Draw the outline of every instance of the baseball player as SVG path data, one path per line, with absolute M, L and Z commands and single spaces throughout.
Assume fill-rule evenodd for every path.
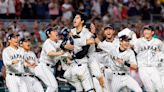
M 23 58 L 24 53 L 23 49 L 17 46 L 19 45 L 18 38 L 18 34 L 14 33 L 12 33 L 8 35 L 7 39 L 9 43 L 9 46 L 4 49 L 2 55 L 3 61 L 6 68 L 6 84 L 10 92 L 28 92 L 27 86 L 24 79 L 25 79 L 24 72 L 24 56 Z
M 40 71 L 35 71 L 35 67 L 37 67 L 38 63 L 37 57 L 36 56 L 34 52 L 30 51 L 31 43 L 29 38 L 22 38 L 19 42 L 21 47 L 24 49 L 24 53 L 25 65 L 25 70 L 26 74 L 24 75 L 26 75 L 25 79 L 26 83 L 28 83 L 27 85 L 30 90 L 30 92 L 44 92 L 44 90 L 41 84 L 37 78 L 36 79 L 35 72 L 39 72 Z
M 115 31 L 113 25 L 108 25 L 104 27 L 103 34 L 105 40 L 102 42 L 99 41 L 97 37 L 96 40 L 98 44 L 98 47 L 102 49 L 103 51 L 99 53 L 98 52 L 98 56 L 96 56 L 100 58 L 99 62 L 100 61 L 102 69 L 103 69 L 106 81 L 105 82 L 105 88 L 106 90 L 110 90 L 110 86 L 112 77 L 112 71 L 109 66 L 110 65 L 109 61 L 111 60 L 108 60 L 112 58 L 108 57 L 104 57 L 107 55 L 107 52 L 111 52 L 111 54 L 117 56 L 117 54 L 115 54 L 115 50 L 117 46 L 118 48 L 119 44 L 119 38 L 118 40 L 115 36 Z M 105 46 L 108 46 L 109 45 L 112 47 L 107 50 L 106 48 L 109 48 Z
M 88 59 L 86 55 L 87 55 L 89 47 L 88 45 L 90 44 L 94 44 L 94 40 L 93 38 L 89 38 L 91 37 L 91 32 L 90 34 L 89 30 L 84 27 L 85 20 L 85 16 L 83 14 L 79 13 L 77 13 L 74 19 L 73 24 L 75 28 L 71 30 L 71 31 L 70 35 L 72 36 L 74 41 L 74 45 L 68 44 L 67 44 L 64 46 L 65 48 L 73 50 L 74 55 L 73 53 L 71 68 L 67 69 L 64 75 L 65 78 L 75 87 L 77 92 L 82 91 L 83 91 L 83 89 L 88 92 L 93 92 L 93 86 L 90 74 L 88 68 L 88 64 L 87 66 Z M 83 51 L 83 53 L 79 54 L 77 53 L 81 51 Z
M 96 44 L 91 44 L 88 51 L 88 54 L 87 54 L 89 62 L 88 61 L 88 66 L 90 70 L 90 72 L 93 77 L 93 81 L 96 92 L 101 92 L 104 90 L 101 88 L 104 88 L 104 83 L 105 79 L 104 81 L 104 76 L 102 72 L 101 71 L 100 67 L 98 63 L 98 60 L 96 52 Z M 92 33 L 91 38 L 96 38 L 97 36 L 95 26 L 92 22 L 88 28 L 91 33 Z
M 60 46 L 61 42 L 58 37 L 57 26 L 51 28 L 49 28 L 46 30 L 46 34 L 48 38 L 47 39 L 44 43 L 42 47 L 42 49 L 39 61 L 41 62 L 39 63 L 37 68 L 36 69 L 37 71 L 41 71 L 39 72 L 37 72 L 36 75 L 37 76 L 46 84 L 47 88 L 46 92 L 54 92 L 58 90 L 58 86 L 57 82 L 53 73 L 54 67 L 58 60 L 55 58 L 57 58 L 62 55 L 64 54 L 62 50 L 60 50 Z
M 162 84 L 161 81 L 158 70 L 157 69 L 155 63 L 154 65 L 155 59 L 155 57 L 158 51 L 161 51 L 162 47 L 162 41 L 158 40 L 160 39 L 152 38 L 152 37 L 154 33 L 153 28 L 152 26 L 148 25 L 147 25 L 143 27 L 143 37 L 137 40 L 136 45 L 135 43 L 134 48 L 137 54 L 137 58 L 139 74 L 142 82 L 143 82 L 143 84 L 147 92 L 155 92 L 157 90 L 159 92 L 163 92 Z
M 136 80 L 131 77 L 130 74 L 130 70 L 129 68 L 137 69 L 137 65 L 134 52 L 128 47 L 130 42 L 129 42 L 130 40 L 128 36 L 124 35 L 123 35 L 119 37 L 120 41 L 120 45 L 116 50 L 118 54 L 118 57 L 123 60 L 119 62 L 118 61 L 119 65 L 112 63 L 115 64 L 111 66 L 112 68 L 111 67 L 113 74 L 111 88 L 112 88 L 112 92 L 119 92 L 121 88 L 127 87 L 128 88 L 134 91 L 135 92 L 142 92 L 142 91 L 139 85 Z

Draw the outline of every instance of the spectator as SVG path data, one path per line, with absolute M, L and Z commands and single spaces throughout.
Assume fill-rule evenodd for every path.
M 121 18 L 124 20 L 128 19 L 128 9 L 126 5 L 124 4 L 123 3 L 121 10 Z
M 109 3 L 105 0 L 100 0 L 101 13 L 101 16 L 104 16 L 107 12 L 108 7 Z
M 30 2 L 31 1 L 25 0 L 24 6 L 21 13 L 21 18 L 26 19 L 34 19 L 36 15 L 35 12 L 36 14 L 35 8 L 35 4 Z
M 136 16 L 140 13 L 139 12 L 136 6 L 137 6 L 136 2 L 133 0 L 129 0 L 129 2 L 128 9 L 129 7 L 128 12 L 128 16 L 131 17 Z
M 64 0 L 64 3 L 62 5 L 62 14 L 63 12 L 62 17 L 63 20 L 68 19 L 72 19 L 73 15 L 72 14 L 74 10 L 72 6 L 73 5 L 71 5 L 69 0 Z
M 142 7 L 141 8 L 141 14 L 142 20 L 150 20 L 150 8 L 149 8 L 147 3 L 144 3 L 146 4 Z
M 18 32 L 20 29 L 20 25 L 18 21 L 19 20 L 14 20 L 11 25 L 10 27 L 11 27 L 14 32 Z
M 20 28 L 19 32 L 18 32 L 20 36 L 18 37 L 22 38 L 25 38 L 30 36 L 30 34 L 27 30 L 27 28 L 25 24 L 21 24 L 20 27 Z
M 79 5 L 78 10 L 84 12 L 85 9 L 83 1 L 79 1 Z
M 9 19 L 14 19 L 15 17 L 16 11 L 15 10 L 15 6 L 14 1 L 16 0 L 8 0 L 7 13 Z
M 0 18 L 5 19 L 7 18 L 7 10 L 8 0 L 0 0 Z
M 85 14 L 89 16 L 91 13 L 91 1 L 90 0 L 86 0 L 84 3 L 84 5 L 85 9 L 83 10 L 85 10 L 84 13 Z
M 51 1 L 48 6 L 49 10 L 49 13 L 52 20 L 53 18 L 53 20 L 60 16 L 59 9 L 60 11 L 59 1 L 57 0 L 51 0 Z
M 36 14 L 38 19 L 44 19 L 45 18 L 46 8 L 47 7 L 43 0 L 36 0 Z
M 42 27 L 40 31 L 39 32 L 41 40 L 41 42 L 44 42 L 47 38 L 47 37 L 44 31 L 46 30 L 46 24 L 44 23 L 40 25 L 42 26 L 40 27 Z
M 41 40 L 39 32 L 39 24 L 38 20 L 35 20 L 33 25 L 33 29 L 34 35 L 37 41 L 40 42 L 41 42 Z
M 101 12 L 100 8 L 100 4 L 99 1 L 101 0 L 92 0 L 92 10 L 91 8 L 92 12 L 92 15 L 95 16 L 100 16 Z
M 22 7 L 23 6 L 21 0 L 15 0 L 15 7 L 16 15 L 15 13 L 16 17 L 16 18 L 20 19 L 21 15 Z

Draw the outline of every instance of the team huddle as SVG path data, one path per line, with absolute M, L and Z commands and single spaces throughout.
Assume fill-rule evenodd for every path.
M 46 85 L 46 92 L 58 92 L 58 84 L 56 79 L 54 75 L 54 68 L 57 62 L 61 61 L 62 65 L 67 67 L 65 69 L 64 77 L 70 84 L 76 88 L 76 92 L 128 92 L 132 91 L 137 92 L 141 92 L 143 91 L 141 87 L 137 81 L 130 75 L 130 70 L 138 71 L 141 80 L 146 92 L 163 92 L 164 88 L 164 44 L 161 40 L 152 37 L 154 33 L 152 26 L 148 25 L 143 27 L 143 37 L 137 39 L 134 33 L 127 28 L 121 31 L 116 35 L 115 34 L 116 31 L 112 25 L 108 25 L 104 27 L 101 35 L 96 33 L 93 27 L 93 24 L 90 25 L 90 28 L 86 28 L 85 24 L 86 20 L 84 15 L 80 13 L 77 13 L 73 20 L 73 24 L 74 28 L 70 30 L 64 29 L 58 33 L 58 26 L 50 27 L 45 30 L 47 40 L 43 44 L 39 60 L 33 51 L 31 51 L 31 42 L 30 38 L 23 38 L 19 40 L 18 33 L 13 33 L 9 34 L 7 38 L 9 46 L 4 49 L 2 54 L 3 60 L 6 70 L 6 84 L 10 92 L 44 92 L 44 90 L 40 80 Z M 59 35 L 62 36 L 59 40 Z

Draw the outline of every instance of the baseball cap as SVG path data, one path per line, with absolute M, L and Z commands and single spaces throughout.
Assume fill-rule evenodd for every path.
M 127 36 L 127 35 L 123 35 L 119 37 L 119 40 L 122 41 L 128 41 L 132 39 Z
M 32 39 L 28 38 L 24 38 L 20 39 L 19 43 L 22 44 L 24 42 L 30 41 Z
M 50 35 L 51 31 L 57 31 L 59 28 L 59 26 L 55 25 L 57 26 L 47 28 L 45 31 L 45 32 L 48 37 L 48 35 L 49 33 Z
M 15 32 L 12 33 L 11 33 L 7 36 L 7 40 L 11 40 L 13 38 L 17 36 L 19 36 L 19 34 Z
M 154 30 L 153 26 L 149 25 L 147 25 L 143 27 L 143 30 L 147 30 L 145 29 L 149 30 L 154 31 Z
M 104 30 L 109 29 L 110 29 L 114 30 L 114 26 L 110 24 L 106 25 L 104 28 Z

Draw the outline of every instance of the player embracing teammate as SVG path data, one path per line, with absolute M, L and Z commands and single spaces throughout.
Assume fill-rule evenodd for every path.
M 46 92 L 58 92 L 58 84 L 56 79 L 54 75 L 54 68 L 56 64 L 59 60 L 65 60 L 68 66 L 63 76 L 69 83 L 75 87 L 77 92 L 119 92 L 121 91 L 126 92 L 130 90 L 137 92 L 142 92 L 141 88 L 137 82 L 130 74 L 130 69 L 138 70 L 139 75 L 144 87 L 147 92 L 163 92 L 164 88 L 164 51 L 164 46 L 162 42 L 158 39 L 152 37 L 154 33 L 153 27 L 149 25 L 143 26 L 143 37 L 135 40 L 131 39 L 130 35 L 125 32 L 115 35 L 116 30 L 112 25 L 108 25 L 103 28 L 102 32 L 104 37 L 103 41 L 99 39 L 98 35 L 94 33 L 93 23 L 91 26 L 91 31 L 85 27 L 86 17 L 84 14 L 78 12 L 74 18 L 73 23 L 74 28 L 69 31 L 63 40 L 59 39 L 58 31 L 58 26 L 46 28 L 45 32 L 47 36 L 47 40 L 43 43 L 42 48 L 41 54 L 38 60 L 35 55 L 30 48 L 31 43 L 29 38 L 24 38 L 18 41 L 18 34 L 14 33 L 9 34 L 7 39 L 10 45 L 3 50 L 3 61 L 5 65 L 6 69 L 6 84 L 10 92 L 44 92 L 43 88 L 40 82 L 40 79 L 46 86 Z M 130 42 L 131 40 L 135 41 L 132 45 Z M 97 48 L 101 49 L 100 51 L 96 51 Z

